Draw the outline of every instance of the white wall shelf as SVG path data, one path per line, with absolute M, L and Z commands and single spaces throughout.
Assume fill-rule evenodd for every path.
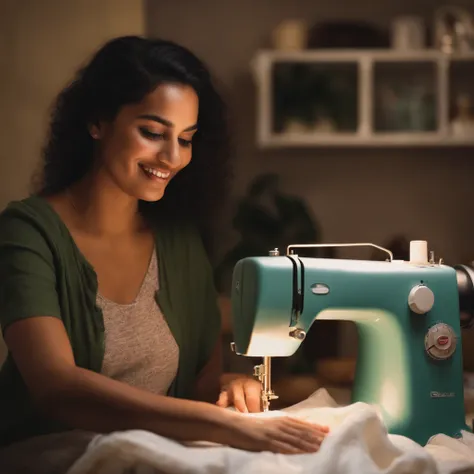
M 474 54 L 446 55 L 435 50 L 400 52 L 392 50 L 312 50 L 291 52 L 266 50 L 258 52 L 252 64 L 257 88 L 257 141 L 260 147 L 438 147 L 474 146 L 474 125 L 466 128 L 464 120 L 461 132 L 452 125 L 459 116 L 459 104 L 471 100 L 474 106 Z

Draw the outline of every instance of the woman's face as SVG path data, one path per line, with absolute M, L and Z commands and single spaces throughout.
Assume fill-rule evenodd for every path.
M 105 172 L 122 191 L 135 198 L 147 201 L 156 201 L 161 199 L 168 183 L 176 174 L 190 163 L 192 154 L 192 139 L 197 129 L 198 109 L 198 96 L 191 87 L 177 84 L 164 84 L 159 86 L 139 103 L 124 106 L 112 122 L 104 122 L 92 130 L 92 135 L 99 139 L 99 150 L 101 165 L 101 172 Z

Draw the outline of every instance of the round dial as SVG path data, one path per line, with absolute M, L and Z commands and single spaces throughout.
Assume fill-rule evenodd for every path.
M 434 295 L 431 289 L 424 285 L 417 285 L 411 289 L 409 294 L 408 301 L 409 306 L 412 311 L 418 314 L 425 314 L 431 310 L 434 304 Z
M 426 334 L 425 339 L 425 349 L 429 356 L 435 359 L 440 360 L 447 359 L 453 355 L 456 349 L 457 339 L 452 327 L 444 323 L 438 323 L 430 328 Z

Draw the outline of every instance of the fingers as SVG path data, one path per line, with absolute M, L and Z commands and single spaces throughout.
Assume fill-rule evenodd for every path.
M 330 429 L 327 425 L 322 425 L 315 423 L 310 422 L 296 418 L 291 417 L 287 417 L 287 420 L 291 420 L 296 426 L 297 425 L 304 427 L 311 427 L 316 429 L 325 433 L 329 433 Z
M 315 425 L 286 417 L 282 417 L 266 419 L 258 417 L 248 417 L 244 416 L 235 418 L 236 421 L 234 426 L 236 435 L 231 438 L 235 441 L 231 445 L 238 448 L 253 451 L 267 451 L 284 454 L 295 454 L 314 453 L 318 451 L 327 435 L 327 433 L 318 429 Z
M 260 397 L 261 391 L 261 385 L 253 383 L 244 383 L 245 399 L 247 408 L 250 413 L 257 413 L 261 411 L 261 401 Z
M 301 421 L 301 420 L 291 418 L 281 419 L 281 424 L 279 427 L 279 434 L 275 435 L 278 440 L 287 444 L 290 444 L 297 449 L 302 450 L 305 452 L 317 452 L 328 433 L 328 427 L 322 426 Z
M 245 396 L 244 388 L 243 384 L 234 384 L 230 392 L 230 403 L 233 403 L 234 407 L 239 411 L 243 413 L 248 413 L 249 411 L 247 407 Z
M 289 433 L 283 430 L 278 430 L 274 435 L 274 441 L 285 445 L 289 447 L 293 450 L 295 454 L 300 453 L 313 453 L 318 451 L 323 439 L 314 437 L 313 439 L 309 440 L 301 436 L 301 433 Z
M 319 446 L 323 441 L 327 435 L 327 433 L 317 430 L 311 430 L 306 429 L 296 428 L 294 426 L 284 425 L 281 429 L 282 432 L 292 437 L 305 443 L 305 449 L 310 449 L 311 446 Z
M 221 392 L 218 400 L 216 403 L 216 405 L 222 408 L 227 408 L 229 405 L 229 396 L 227 391 L 225 390 Z
M 290 426 L 282 426 L 283 431 L 298 437 L 303 438 L 310 442 L 316 442 L 321 443 L 327 435 L 327 433 L 316 428 L 305 428 Z
M 225 406 L 233 405 L 237 411 L 244 413 L 257 413 L 261 411 L 261 383 L 248 377 L 242 377 L 239 379 L 233 380 L 225 389 L 221 394 L 217 405 L 223 407 L 225 399 Z M 223 395 L 224 392 L 227 395 Z
M 246 406 L 244 390 L 242 385 L 234 385 L 225 389 L 221 392 L 218 400 L 216 403 L 216 405 L 222 408 L 226 408 L 233 405 L 236 410 L 243 413 L 248 413 L 247 404 Z

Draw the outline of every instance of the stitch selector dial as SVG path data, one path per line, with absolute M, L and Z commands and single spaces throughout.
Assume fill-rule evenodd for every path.
M 450 358 L 456 350 L 457 340 L 455 333 L 452 327 L 444 323 L 438 323 L 430 328 L 426 334 L 425 339 L 425 349 L 428 355 L 434 359 L 438 360 L 442 360 Z

